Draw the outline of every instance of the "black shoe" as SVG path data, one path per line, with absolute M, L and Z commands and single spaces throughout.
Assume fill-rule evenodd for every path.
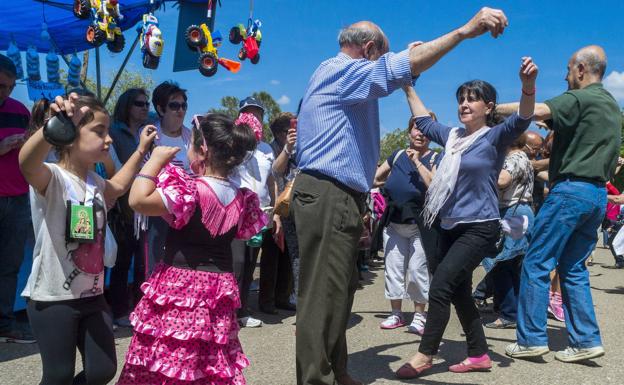
M 617 261 L 614 265 L 602 266 L 603 268 L 612 269 L 624 269 L 624 262 Z
M 296 311 L 296 306 L 293 304 L 287 302 L 285 303 L 278 303 L 276 304 L 276 308 L 289 311 Z
M 12 343 L 25 344 L 29 344 L 37 342 L 35 339 L 29 332 L 15 328 L 4 332 L 0 332 L 0 342 Z
M 278 312 L 274 306 L 259 306 L 260 311 L 266 314 L 274 315 L 278 314 Z

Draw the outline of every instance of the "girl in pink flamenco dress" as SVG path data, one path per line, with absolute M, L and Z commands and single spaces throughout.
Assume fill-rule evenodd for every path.
M 164 217 L 171 227 L 167 237 L 163 261 L 141 287 L 144 295 L 130 316 L 134 332 L 118 384 L 167 385 L 189 384 L 224 385 L 246 385 L 242 370 L 250 364 L 239 343 L 236 309 L 240 307 L 239 293 L 232 269 L 231 241 L 235 238 L 248 239 L 255 234 L 267 223 L 267 219 L 260 209 L 258 197 L 249 190 L 232 185 L 227 176 L 255 146 L 255 138 L 252 130 L 246 125 L 234 125 L 229 117 L 219 114 L 207 114 L 193 131 L 193 142 L 189 154 L 196 177 L 192 178 L 180 168 L 168 163 L 180 148 L 157 146 L 135 181 L 130 192 L 129 202 L 132 208 L 141 214 Z

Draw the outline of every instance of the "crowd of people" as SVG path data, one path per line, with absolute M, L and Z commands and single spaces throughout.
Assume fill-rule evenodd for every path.
M 519 103 L 499 103 L 496 87 L 482 79 L 462 83 L 455 92 L 460 128 L 441 124 L 416 93 L 416 79 L 461 42 L 489 32 L 495 38 L 509 25 L 503 11 L 483 7 L 468 23 L 430 42 L 415 42 L 399 53 L 389 52 L 389 41 L 379 27 L 368 21 L 355 23 L 339 32 L 340 54 L 321 63 L 312 76 L 296 114 L 283 112 L 268 122 L 274 141 L 264 142 L 265 106 L 253 97 L 243 98 L 236 118 L 217 113 L 193 115 L 191 128 L 184 125 L 188 106 L 186 91 L 174 82 L 164 82 L 152 90 L 129 88 L 119 97 L 112 114 L 87 90 L 36 102 L 31 112 L 10 96 L 16 82 L 16 66 L 4 55 L 0 60 L 0 342 L 38 343 L 42 364 L 42 384 L 106 384 L 121 370 L 118 384 L 246 384 L 243 371 L 249 364 L 237 335 L 240 327 L 262 327 L 262 317 L 250 310 L 249 295 L 260 256 L 258 308 L 261 313 L 296 312 L 296 384 L 361 385 L 349 374 L 346 332 L 361 267 L 362 234 L 374 229 L 369 218 L 377 220 L 385 264 L 385 297 L 390 303 L 390 315 L 379 324 L 383 330 L 402 328 L 422 336 L 417 352 L 395 372 L 400 380 L 423 376 L 432 366 L 454 306 L 467 340 L 466 359 L 449 367 L 450 372 L 483 371 L 492 367 L 484 328 L 516 328 L 517 340 L 504 351 L 512 358 L 534 358 L 549 353 L 546 322 L 549 313 L 566 324 L 569 347 L 554 354 L 559 361 L 572 362 L 600 357 L 605 353 L 592 303 L 587 267 L 602 224 L 608 245 L 615 236 L 623 196 L 610 182 L 622 160 L 618 158 L 622 115 L 616 101 L 601 85 L 608 59 L 600 46 L 585 46 L 574 53 L 567 64 L 568 91 L 543 103 L 536 103 L 537 66 L 530 57 L 521 57 Z M 402 88 L 411 112 L 406 132 L 410 144 L 379 161 L 379 99 Z M 33 268 L 22 295 L 27 301 L 28 326 L 17 323 L 12 310 L 28 232 L 34 232 Z M 77 135 L 66 145 L 52 145 L 47 123 L 57 115 L 66 115 Z M 133 336 L 122 366 L 117 363 L 113 330 L 132 327 Z M 484 325 L 480 313 L 492 296 L 497 319 Z M 488 273 L 473 291 L 473 272 L 482 264 Z M 527 130 L 532 121 L 549 130 L 546 138 Z M 414 303 L 413 319 L 408 320 L 402 310 L 403 299 Z M 74 377 L 77 347 L 83 359 L 83 370 Z M 286 213 L 273 210 L 277 203 L 290 205 Z M 624 267 L 624 258 L 614 252 L 616 267 Z

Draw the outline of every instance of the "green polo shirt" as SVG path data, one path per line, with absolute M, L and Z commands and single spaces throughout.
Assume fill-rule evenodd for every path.
M 559 96 L 544 102 L 550 109 L 552 118 L 545 123 L 555 132 L 549 167 L 549 179 L 553 182 L 567 178 L 578 178 L 603 183 L 609 180 L 613 175 L 617 162 L 621 140 L 622 114 L 617 103 L 611 94 L 603 88 L 602 83 L 594 83 L 582 89 L 568 91 Z

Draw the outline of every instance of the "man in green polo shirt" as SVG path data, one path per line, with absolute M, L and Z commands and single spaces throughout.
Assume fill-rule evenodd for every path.
M 557 267 L 560 276 L 569 347 L 554 354 L 557 361 L 572 362 L 594 358 L 604 355 L 600 334 L 594 311 L 589 282 L 589 274 L 584 263 L 596 245 L 598 228 L 605 214 L 607 199 L 605 184 L 612 176 L 616 166 L 621 139 L 622 115 L 614 98 L 601 84 L 607 63 L 605 51 L 600 46 L 587 46 L 574 53 L 569 61 L 567 74 L 568 92 L 535 106 L 535 120 L 543 120 L 555 134 L 549 167 L 550 192 L 535 221 L 531 242 L 523 263 L 518 306 L 517 341 L 506 348 L 506 354 L 515 358 L 535 357 L 548 353 L 547 318 L 548 295 L 550 282 L 549 273 Z M 504 104 L 497 107 L 497 112 L 505 116 L 517 110 L 517 104 Z

